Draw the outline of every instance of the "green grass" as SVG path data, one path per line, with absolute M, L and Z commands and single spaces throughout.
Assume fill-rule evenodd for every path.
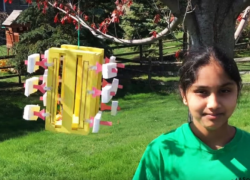
M 179 50 L 180 49 L 182 49 L 182 46 L 178 47 L 176 47 L 169 49 L 165 49 L 168 47 L 182 45 L 182 42 L 178 41 L 171 41 L 173 42 L 168 42 L 163 43 L 163 54 L 166 55 L 172 54 Z M 138 54 L 134 54 L 130 55 L 120 56 L 120 57 L 128 59 L 132 59 L 140 57 L 139 56 L 139 46 L 137 51 L 134 50 L 134 48 L 122 48 L 113 50 L 114 54 L 120 54 L 134 52 L 138 52 Z M 247 48 L 246 50 L 237 51 L 235 54 L 235 58 L 248 57 L 250 57 L 250 52 Z M 153 50 L 156 52 L 152 54 L 151 57 L 159 57 L 159 54 L 158 45 L 148 49 Z M 183 37 L 183 33 L 178 32 L 178 33 L 175 34 L 175 37 L 178 39 Z M 115 46 L 117 45 L 112 45 Z M 164 40 L 162 41 L 164 42 Z
M 244 83 L 250 83 L 250 74 L 243 74 L 241 76 L 243 84 Z
M 1 45 L 0 48 L 0 56 L 7 56 L 7 49 L 5 45 Z M 12 74 L 14 74 L 8 71 L 4 71 L 0 69 L 0 77 L 3 76 L 9 75 Z M 8 62 L 9 61 L 5 62 L 8 63 Z M 6 66 L 8 66 L 7 63 Z M 1 62 L 1 58 L 0 60 Z
M 117 49 L 114 49 L 113 53 L 116 55 L 117 54 L 119 54 L 117 55 L 125 53 L 136 52 L 131 48 L 121 48 Z M 127 55 L 123 56 L 118 56 L 120 57 L 128 59 L 133 59 L 139 56 L 139 51 L 138 54 Z
M 139 45 L 137 50 L 136 50 L 132 47 L 126 48 L 114 49 L 113 53 L 116 55 L 119 54 L 134 52 L 138 52 L 137 54 L 128 55 L 120 56 L 118 56 L 124 58 L 128 59 L 132 59 L 137 58 L 141 55 L 139 55 Z M 164 42 L 166 40 L 163 40 L 163 53 L 165 55 L 172 54 L 176 52 L 178 50 L 182 48 L 183 47 L 175 47 L 168 49 L 165 48 L 173 46 L 177 46 L 183 43 L 174 40 L 173 41 L 169 40 L 166 41 L 172 41 L 170 42 Z M 159 45 L 154 46 L 150 45 L 153 46 L 147 49 L 150 50 L 154 50 L 154 53 L 151 54 L 151 57 L 156 56 L 154 57 L 159 57 L 159 49 L 158 47 Z M 178 33 L 177 35 L 176 33 L 176 38 L 180 38 L 182 37 L 182 33 Z M 159 42 L 155 42 L 156 45 Z M 145 53 L 143 53 L 144 55 L 145 57 Z M 146 54 L 148 54 L 147 52 Z
M 162 90 L 156 93 L 148 89 L 146 79 L 142 78 L 130 84 L 124 86 L 124 90 L 118 91 L 118 100 L 122 109 L 115 118 L 105 111 L 102 120 L 113 121 L 113 127 L 101 127 L 99 134 L 92 134 L 85 136 L 71 134 L 55 133 L 44 130 L 44 121 L 40 120 L 33 122 L 22 120 L 23 107 L 27 104 L 42 104 L 39 100 L 40 93 L 36 93 L 27 98 L 24 95 L 24 88 L 15 85 L 16 79 L 12 78 L 4 81 L 0 81 L 0 156 L 0 179 L 13 180 L 25 180 L 29 179 L 42 180 L 79 180 L 124 180 L 131 179 L 134 173 L 140 159 L 148 143 L 161 134 L 177 127 L 186 122 L 187 116 L 187 108 L 183 105 L 178 94 L 172 93 L 169 89 L 168 81 L 173 83 L 177 81 L 176 77 L 167 78 L 153 77 L 154 81 L 163 81 Z M 250 88 L 247 85 L 243 90 L 241 99 L 237 109 L 230 121 L 230 123 L 250 132 L 249 111 L 250 98 L 249 93 Z
M 33 122 L 26 121 L 22 119 L 23 108 L 27 104 L 42 104 L 38 101 L 39 93 L 34 94 L 27 98 L 24 96 L 22 87 L 14 87 L 7 85 L 12 82 L 10 79 L 5 82 L 0 81 L 0 103 L 1 107 L 0 120 L 0 169 L 0 177 L 4 179 L 70 179 L 74 180 L 79 179 L 100 179 L 104 180 L 119 179 L 131 179 L 146 146 L 150 141 L 162 133 L 175 128 L 186 121 L 186 106 L 179 108 L 181 104 L 179 97 L 173 94 L 166 94 L 158 95 L 150 92 L 144 88 L 143 82 L 135 87 L 126 87 L 123 92 L 128 92 L 125 94 L 120 94 L 119 103 L 122 109 L 117 116 L 113 117 L 107 112 L 103 114 L 103 120 L 108 120 L 113 122 L 113 127 L 101 127 L 99 134 L 92 134 L 85 136 L 49 132 L 44 130 L 44 122 L 40 120 Z
M 7 54 L 7 50 L 6 45 L 1 45 L 0 48 L 0 56 L 6 56 Z
M 248 49 L 245 50 L 236 52 L 235 57 L 238 58 L 246 57 L 250 57 L 250 50 Z
M 5 76 L 11 74 L 7 71 L 0 71 L 0 76 Z
M 250 62 L 239 62 L 238 64 L 237 62 L 238 69 L 241 71 L 250 71 Z
M 230 124 L 231 124 L 242 129 L 247 131 L 250 132 L 250 124 L 249 120 L 250 114 L 248 108 L 249 110 L 250 100 L 250 86 L 248 85 L 243 85 L 243 89 L 241 93 L 241 94 L 236 110 L 230 120 Z

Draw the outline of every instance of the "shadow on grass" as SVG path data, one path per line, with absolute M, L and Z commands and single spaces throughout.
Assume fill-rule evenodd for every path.
M 26 104 L 36 104 L 41 103 L 37 100 L 39 96 L 36 93 L 33 97 L 29 98 L 28 98 L 24 96 L 24 89 L 17 83 L 0 82 L 0 137 L 0 142 L 5 140 L 10 139 L 28 134 L 30 132 L 36 132 L 44 129 L 45 124 L 44 121 L 40 120 L 32 122 L 28 121 L 26 121 L 22 118 L 23 114 L 23 110 Z
M 10 80 L 5 81 L 0 81 L 0 138 L 0 142 L 9 139 L 25 135 L 31 132 L 35 132 L 44 130 L 45 122 L 39 119 L 36 121 L 26 121 L 22 118 L 25 105 L 30 104 L 39 104 L 43 107 L 42 103 L 43 102 L 39 101 L 40 92 L 33 94 L 27 98 L 24 94 L 24 89 L 21 85 Z M 148 79 L 143 79 L 139 77 L 144 73 L 135 73 L 128 72 L 124 73 L 119 73 L 124 77 L 120 79 L 120 83 L 125 88 L 119 89 L 117 93 L 116 98 L 121 98 L 129 94 L 152 93 L 156 93 L 164 96 L 176 91 L 177 81 L 168 81 L 156 80 L 152 79 L 149 83 Z
M 157 80 L 152 79 L 149 83 L 149 80 L 147 79 L 121 79 L 120 82 L 121 85 L 123 85 L 123 89 L 119 89 L 117 92 L 116 98 L 117 97 L 122 98 L 126 95 L 132 94 L 149 93 L 155 93 L 159 95 L 166 96 L 172 93 L 178 93 L 178 81 L 172 80 L 167 81 Z
M 118 78 L 120 82 L 119 82 L 122 86 L 123 84 L 123 89 L 119 89 L 117 93 L 117 97 L 123 97 L 127 94 L 149 93 L 156 93 L 160 95 L 167 95 L 178 91 L 178 81 L 176 80 L 170 80 L 153 79 L 153 77 L 163 77 L 163 79 L 169 77 L 176 77 L 177 71 L 176 67 L 172 69 L 175 74 L 173 75 L 169 75 L 165 72 L 169 72 L 167 71 L 162 71 L 162 67 L 158 66 L 154 66 L 151 70 L 151 80 L 149 80 L 148 66 L 146 65 L 141 66 L 137 65 L 130 65 L 125 67 L 125 69 L 119 69 Z M 113 80 L 109 81 L 111 83 L 112 81 Z M 168 66 L 168 70 L 170 70 L 169 68 Z
M 0 92 L 2 90 L 6 90 L 6 88 L 14 88 L 12 87 L 16 88 L 23 87 L 23 84 L 21 84 L 13 82 L 0 82 Z

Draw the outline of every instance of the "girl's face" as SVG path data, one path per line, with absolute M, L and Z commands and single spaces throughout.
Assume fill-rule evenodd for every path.
M 204 128 L 208 130 L 216 130 L 223 127 L 228 124 L 228 119 L 232 114 L 236 106 L 238 93 L 237 86 L 235 82 L 229 78 L 222 68 L 215 60 L 211 60 L 209 64 L 200 68 L 197 73 L 197 79 L 187 90 L 187 91 L 182 93 L 183 103 L 187 105 L 192 116 L 194 125 L 200 130 Z

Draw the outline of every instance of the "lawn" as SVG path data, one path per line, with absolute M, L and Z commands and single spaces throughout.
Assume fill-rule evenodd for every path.
M 239 58 L 244 57 L 250 57 L 250 53 L 249 49 L 245 49 L 247 50 L 242 50 L 235 53 L 235 57 Z
M 131 179 L 141 156 L 147 144 L 153 139 L 162 133 L 175 128 L 186 121 L 186 109 L 183 105 L 180 109 L 181 102 L 178 96 L 162 92 L 161 94 L 150 93 L 145 87 L 145 82 L 142 82 L 134 87 L 128 86 L 119 94 L 119 102 L 122 109 L 116 117 L 112 117 L 108 112 L 104 113 L 103 120 L 110 120 L 115 124 L 111 127 L 101 127 L 100 133 L 86 136 L 67 134 L 55 133 L 44 131 L 44 123 L 41 119 L 36 122 L 29 122 L 22 119 L 23 107 L 27 104 L 41 104 L 38 100 L 39 93 L 33 95 L 28 98 L 24 96 L 22 87 L 15 86 L 11 79 L 0 83 L 1 89 L 0 94 L 1 104 L 0 122 L 1 126 L 0 135 L 0 169 L 0 177 L 7 179 L 70 179 L 74 180 L 79 179 L 99 179 L 103 180 L 118 179 Z M 168 109 L 169 112 L 164 111 Z
M 175 39 L 165 39 L 167 38 L 163 39 L 163 55 L 165 56 L 171 54 L 173 54 L 178 50 L 182 48 L 182 42 Z M 139 50 L 139 46 L 133 46 L 135 47 L 130 47 L 124 48 L 114 49 L 113 53 L 116 55 L 122 54 L 125 53 L 137 52 L 137 53 L 129 55 L 118 56 L 120 57 L 128 59 L 134 59 L 139 57 L 140 55 Z M 150 54 L 148 52 L 144 52 L 144 51 L 149 50 L 154 51 L 149 55 L 152 57 L 159 57 L 159 44 L 157 40 L 156 42 L 155 42 L 149 46 L 147 45 L 143 45 L 143 56 L 145 57 L 146 54 Z M 178 39 L 182 37 L 182 33 L 177 33 L 176 35 L 175 33 L 175 38 L 177 38 Z M 110 47 L 115 46 L 117 45 L 113 45 Z
M 125 86 L 123 90 L 118 91 L 117 98 L 122 109 L 117 116 L 113 117 L 107 112 L 104 113 L 103 120 L 113 121 L 113 127 L 101 127 L 99 134 L 90 134 L 86 136 L 50 132 L 44 130 L 44 121 L 40 120 L 33 122 L 26 121 L 22 119 L 23 108 L 27 104 L 42 104 L 39 100 L 40 93 L 33 94 L 28 98 L 24 96 L 24 89 L 16 84 L 16 78 L 0 81 L 0 155 L 0 175 L 1 179 L 12 180 L 25 180 L 29 179 L 42 180 L 65 180 L 87 180 L 91 179 L 100 180 L 124 180 L 131 179 L 147 144 L 162 133 L 167 132 L 177 127 L 186 122 L 187 116 L 187 109 L 182 103 L 178 94 L 174 93 L 170 87 L 169 82 L 176 83 L 177 78 L 164 78 L 156 77 L 151 81 L 162 81 L 161 91 L 153 92 L 147 87 L 147 82 L 144 78 L 135 80 Z M 230 123 L 250 132 L 249 113 L 250 98 L 249 93 L 250 87 L 245 85 L 236 111 L 230 121 Z
M 182 49 L 182 42 L 174 39 L 172 40 L 163 39 L 163 56 L 165 56 L 170 55 L 175 53 L 179 50 Z M 118 56 L 126 59 L 138 59 L 140 56 L 139 50 L 139 46 L 134 46 L 136 47 L 131 47 L 114 49 L 113 52 L 116 56 L 117 55 L 125 53 L 131 53 L 136 52 L 135 54 Z M 159 57 L 159 45 L 157 40 L 155 43 L 151 44 L 151 47 L 143 45 L 145 46 L 142 47 L 146 47 L 143 50 L 143 56 L 144 58 L 147 53 L 148 55 L 147 51 L 146 54 L 144 51 L 147 50 L 153 50 L 153 52 L 149 55 L 152 57 Z M 236 51 L 235 54 L 235 58 L 250 57 L 250 52 L 247 48 L 246 50 Z M 243 66 L 242 67 L 243 70 L 245 70 L 245 65 L 249 66 L 250 64 L 245 62 L 246 63 L 242 63 Z M 176 38 L 180 38 L 182 37 L 182 33 L 178 33 L 176 36 Z M 110 47 L 115 46 L 117 45 L 113 45 Z M 241 67 L 239 67 L 240 68 L 241 70 Z
M 0 56 L 6 56 L 8 53 L 6 46 L 7 45 L 1 45 L 0 48 Z M 11 50 L 10 53 L 12 53 Z

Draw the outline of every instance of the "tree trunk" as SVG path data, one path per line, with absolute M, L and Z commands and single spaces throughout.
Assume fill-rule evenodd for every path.
M 235 41 L 234 37 L 235 29 L 235 21 L 237 16 L 250 4 L 250 0 L 194 0 L 190 0 L 192 5 L 188 8 L 188 12 L 186 14 L 186 8 L 188 4 L 188 0 L 162 0 L 175 14 L 180 19 L 184 19 L 184 24 L 190 36 L 190 48 L 197 48 L 202 45 L 203 46 L 216 46 L 226 53 L 228 56 L 233 57 L 234 55 L 234 47 Z M 179 1 L 179 4 L 175 3 Z

